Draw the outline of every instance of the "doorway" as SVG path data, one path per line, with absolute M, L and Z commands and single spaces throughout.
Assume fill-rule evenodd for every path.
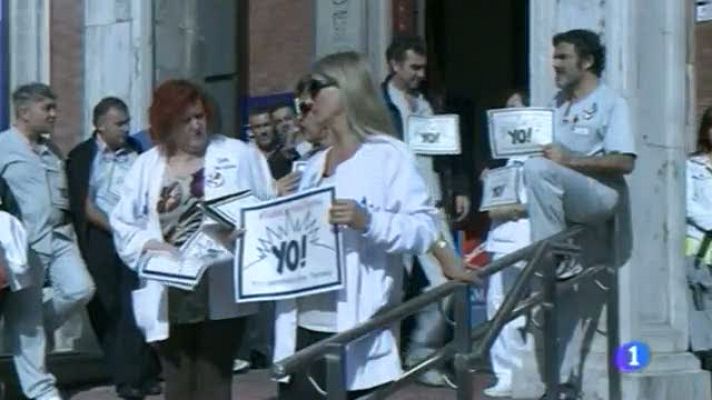
M 472 186 L 473 208 L 478 207 L 480 197 L 479 176 L 483 168 L 497 166 L 491 161 L 487 129 L 486 110 L 503 107 L 507 96 L 515 90 L 528 90 L 529 63 L 528 58 L 528 0 L 501 0 L 497 1 L 481 0 L 464 2 L 457 0 L 426 1 L 424 8 L 425 13 L 424 34 L 428 47 L 428 78 L 427 87 L 431 98 L 443 98 L 442 111 L 460 114 L 463 153 L 461 165 Z M 488 221 L 480 215 L 470 219 L 464 228 L 481 232 L 487 229 Z

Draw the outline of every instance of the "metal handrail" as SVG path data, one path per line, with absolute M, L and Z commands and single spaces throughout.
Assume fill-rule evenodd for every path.
M 362 337 L 376 330 L 385 328 L 392 324 L 418 312 L 424 307 L 432 303 L 437 302 L 452 294 L 458 289 L 470 285 L 457 281 L 449 281 L 419 296 L 392 308 L 379 313 L 369 320 L 362 323 L 349 330 L 338 333 L 326 339 L 307 347 L 288 357 L 274 364 L 272 368 L 272 374 L 277 379 L 281 379 L 296 371 L 304 365 L 309 363 L 318 358 L 325 356 L 329 351 L 329 346 L 336 344 L 345 345 Z M 542 243 L 557 243 L 576 236 L 583 231 L 583 227 L 575 226 L 565 231 L 506 255 L 499 259 L 491 262 L 477 273 L 478 277 L 485 278 L 510 266 L 522 260 L 528 260 Z
M 477 277 L 484 278 L 524 260 L 529 261 L 493 319 L 472 329 L 470 321 L 469 283 L 450 281 L 406 302 L 378 313 L 371 319 L 349 330 L 334 335 L 299 351 L 293 355 L 274 364 L 272 371 L 274 378 L 281 379 L 322 357 L 327 361 L 327 395 L 329 399 L 339 400 L 346 399 L 344 350 L 347 345 L 375 331 L 384 329 L 401 320 L 416 313 L 429 304 L 437 302 L 451 295 L 455 296 L 455 336 L 453 340 L 402 375 L 399 379 L 384 385 L 363 399 L 380 399 L 396 391 L 425 371 L 453 359 L 458 383 L 457 399 L 471 399 L 472 393 L 471 365 L 483 356 L 506 323 L 541 305 L 544 311 L 545 349 L 544 372 L 548 399 L 558 399 L 559 374 L 557 360 L 559 352 L 555 329 L 557 322 L 556 307 L 558 295 L 606 270 L 606 265 L 587 268 L 584 272 L 565 282 L 556 282 L 554 269 L 555 257 L 576 255 L 581 249 L 567 241 L 584 232 L 584 226 L 574 226 L 564 231 L 493 261 L 476 273 Z M 617 284 L 609 292 L 609 330 L 617 330 L 617 309 L 614 304 L 617 294 Z M 609 365 L 609 392 L 611 400 L 620 399 L 620 382 L 616 371 Z M 532 277 L 538 273 L 543 275 L 544 288 L 525 299 L 521 299 Z M 609 351 L 617 346 L 617 334 L 609 335 Z M 615 281 L 616 273 L 614 268 L 608 270 L 612 272 Z M 478 341 L 475 351 L 472 347 Z

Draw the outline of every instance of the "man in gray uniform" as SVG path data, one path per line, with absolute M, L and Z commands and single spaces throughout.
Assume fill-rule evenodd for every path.
M 56 97 L 49 86 L 39 83 L 32 83 L 18 87 L 12 96 L 16 120 L 14 126 L 0 134 L 0 176 L 6 180 L 17 200 L 28 235 L 29 248 L 28 257 L 37 285 L 9 296 L 6 305 L 6 319 L 12 339 L 14 359 L 21 385 L 26 396 L 33 399 L 59 399 L 54 378 L 45 368 L 46 339 L 43 323 L 50 333 L 63 324 L 71 314 L 90 300 L 94 293 L 94 284 L 79 253 L 75 239 L 75 233 L 68 216 L 69 207 L 65 172 L 62 158 L 57 149 L 46 136 L 52 132 L 56 118 Z M 53 290 L 53 297 L 42 306 L 42 284 L 47 277 Z
M 615 214 L 628 209 L 625 176 L 633 171 L 636 158 L 634 135 L 630 125 L 629 109 L 625 99 L 604 84 L 600 77 L 605 64 L 605 51 L 597 34 L 586 30 L 573 30 L 554 36 L 554 67 L 557 85 L 561 90 L 554 99 L 555 117 L 554 143 L 544 148 L 543 157 L 531 158 L 525 162 L 524 173 L 527 187 L 528 211 L 531 222 L 532 241 L 537 241 L 563 231 L 569 224 L 576 223 L 592 225 L 596 240 L 586 241 L 582 262 L 561 263 L 557 270 L 557 278 L 563 280 L 571 278 L 583 270 L 583 265 L 594 261 L 591 254 L 612 254 L 611 250 L 593 253 L 592 246 L 606 245 L 612 233 L 603 224 Z M 576 398 L 580 383 L 579 371 L 582 354 L 587 346 L 583 341 L 588 335 L 587 330 L 595 329 L 604 297 L 600 291 L 588 291 L 588 285 L 583 284 L 578 291 L 567 295 L 559 301 L 560 379 L 568 382 L 561 390 L 562 398 Z M 626 238 L 616 238 L 620 242 L 630 243 Z

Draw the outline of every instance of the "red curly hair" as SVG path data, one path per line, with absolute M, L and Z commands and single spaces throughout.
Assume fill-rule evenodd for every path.
M 149 111 L 150 135 L 153 142 L 164 149 L 169 156 L 175 153 L 175 141 L 173 137 L 173 129 L 180 121 L 182 115 L 188 107 L 199 101 L 203 104 L 208 125 L 210 125 L 214 114 L 210 103 L 201 88 L 192 82 L 185 80 L 176 79 L 165 81 L 155 89 Z

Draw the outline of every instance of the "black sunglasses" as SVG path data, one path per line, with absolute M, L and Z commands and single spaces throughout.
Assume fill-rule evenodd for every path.
M 298 98 L 294 99 L 295 104 L 295 108 L 297 111 L 297 117 L 299 118 L 303 118 L 307 116 L 312 109 L 313 107 L 313 102 L 309 101 L 303 101 Z

